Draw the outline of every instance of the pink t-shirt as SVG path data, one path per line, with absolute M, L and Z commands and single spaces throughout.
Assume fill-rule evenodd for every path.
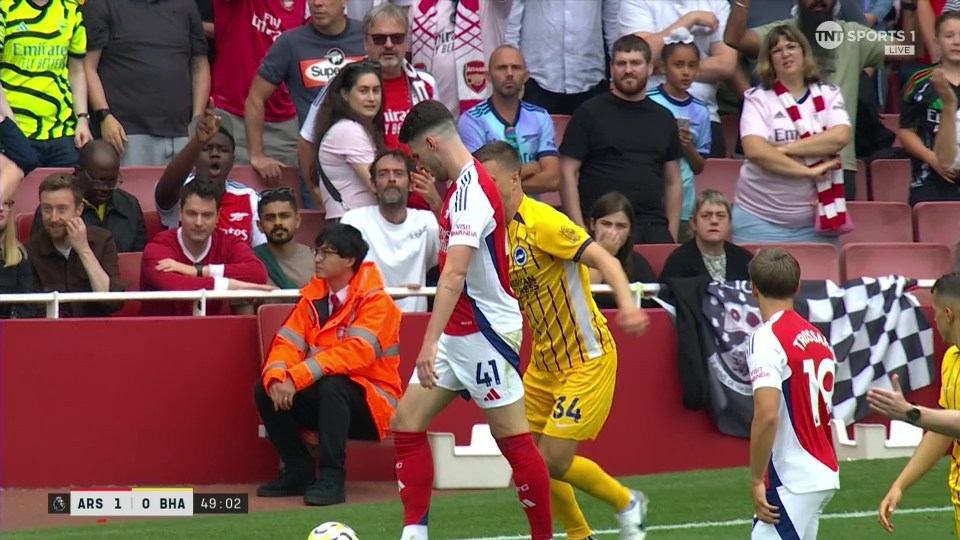
M 302 25 L 308 18 L 307 0 L 214 0 L 214 20 L 217 49 L 224 52 L 215 56 L 212 74 L 212 85 L 211 94 L 217 107 L 239 116 L 244 116 L 244 103 L 261 61 L 274 41 L 282 32 Z M 270 122 L 278 122 L 288 120 L 296 116 L 296 111 L 286 88 L 282 83 L 264 105 L 264 120 Z
M 813 204 L 817 196 L 815 184 L 810 180 L 771 173 L 747 159 L 741 168 L 736 190 L 735 202 L 738 208 L 764 220 L 782 226 L 794 228 L 807 227 L 813 225 L 816 208 Z M 780 146 L 798 139 L 798 134 L 795 126 L 773 89 L 766 90 L 758 86 L 746 92 L 740 120 L 740 138 L 752 135 L 761 136 L 774 146 Z M 851 125 L 839 87 L 820 82 L 820 87 L 825 103 L 826 129 L 839 125 Z M 812 132 L 821 132 L 815 119 L 815 109 L 809 92 L 797 101 L 803 118 L 809 118 Z
M 341 203 L 336 202 L 326 189 L 321 180 L 320 184 L 326 219 L 340 218 L 349 209 L 377 204 L 376 195 L 370 191 L 354 169 L 353 164 L 369 165 L 374 161 L 376 150 L 374 143 L 363 126 L 353 120 L 340 120 L 329 129 L 322 139 L 319 150 L 319 160 L 324 172 L 334 186 L 339 192 L 342 199 Z

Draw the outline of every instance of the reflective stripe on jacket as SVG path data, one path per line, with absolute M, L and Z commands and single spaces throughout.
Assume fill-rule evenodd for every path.
M 282 381 L 289 375 L 298 391 L 311 385 L 323 376 L 341 374 L 362 385 L 366 391 L 366 400 L 382 440 L 389 428 L 389 423 L 401 393 L 401 381 L 399 373 L 399 332 L 401 311 L 383 289 L 383 280 L 374 262 L 364 262 L 348 284 L 346 298 L 337 312 L 329 316 L 329 287 L 327 281 L 314 277 L 301 290 L 301 297 L 273 340 L 262 369 L 262 383 L 266 389 L 274 381 Z

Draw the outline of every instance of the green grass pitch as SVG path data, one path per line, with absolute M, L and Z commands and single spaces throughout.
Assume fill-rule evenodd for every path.
M 312 528 L 323 521 L 340 521 L 354 528 L 362 540 L 398 539 L 403 516 L 399 499 L 384 502 L 254 513 L 242 516 L 203 516 L 16 531 L 3 531 L 3 539 L 129 539 L 144 540 L 195 539 L 225 540 L 244 539 L 305 539 Z M 906 461 L 901 459 L 841 463 L 841 488 L 828 507 L 820 528 L 820 538 L 828 540 L 921 539 L 956 539 L 946 482 L 949 461 L 946 457 L 905 495 L 899 512 L 894 515 L 895 532 L 889 536 L 877 523 L 875 508 Z M 752 510 L 745 467 L 628 477 L 623 480 L 630 486 L 643 489 L 651 499 L 648 540 L 720 540 L 749 538 Z M 430 516 L 432 539 L 522 539 L 527 527 L 523 514 L 512 489 L 450 494 L 435 493 Z M 609 508 L 580 492 L 577 497 L 598 538 L 615 538 L 616 521 Z

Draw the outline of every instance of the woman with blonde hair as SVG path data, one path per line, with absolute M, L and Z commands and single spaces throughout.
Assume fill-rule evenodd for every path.
M 846 210 L 841 162 L 838 155 L 851 139 L 851 123 L 839 88 L 823 82 L 815 64 L 810 44 L 796 28 L 782 24 L 770 31 L 762 42 L 756 71 L 762 83 L 746 92 L 740 122 L 741 143 L 746 157 L 737 185 L 732 220 L 734 242 L 836 242 L 836 236 L 848 230 L 851 225 Z
M 32 269 L 28 261 L 26 252 L 17 240 L 15 233 L 13 208 L 14 204 L 12 199 L 6 198 L 0 205 L 0 294 L 23 293 L 36 292 Z M 0 304 L 0 319 L 31 317 L 36 316 L 39 310 L 38 306 L 25 304 Z

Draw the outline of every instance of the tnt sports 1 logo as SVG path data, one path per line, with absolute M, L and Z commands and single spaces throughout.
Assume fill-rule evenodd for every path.
M 863 41 L 884 43 L 884 55 L 914 55 L 914 45 L 897 44 L 905 40 L 906 33 L 902 31 L 879 31 L 862 27 L 845 31 L 841 25 L 834 21 L 826 21 L 818 25 L 814 35 L 816 43 L 825 50 L 832 50 L 837 48 L 846 40 L 856 43 Z M 915 34 L 911 30 L 911 41 L 915 40 Z

